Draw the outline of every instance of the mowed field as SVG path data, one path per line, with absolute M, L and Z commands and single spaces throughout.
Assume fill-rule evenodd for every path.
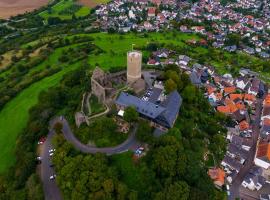
M 74 15 L 77 17 L 83 17 L 89 14 L 90 12 L 90 8 L 79 3 L 78 1 L 74 0 L 62 0 L 53 6 L 52 7 L 50 11 L 47 10 L 40 13 L 38 14 L 42 17 L 47 20 L 50 17 L 58 17 L 63 20 L 67 20 L 72 19 L 73 14 Z
M 45 5 L 50 1 L 48 0 L 0 0 L 0 18 L 1 18 L 5 19 L 19 14 L 23 14 L 23 13 L 32 11 Z

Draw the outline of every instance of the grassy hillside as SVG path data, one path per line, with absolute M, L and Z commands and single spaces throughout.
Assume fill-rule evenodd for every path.
M 75 0 L 61 0 L 61 1 L 52 7 L 52 8 L 45 11 L 39 14 L 42 17 L 47 20 L 50 17 L 58 17 L 63 20 L 66 19 L 72 19 L 72 17 L 73 13 L 76 17 L 82 17 L 88 15 L 90 12 L 90 8 L 87 8 L 89 7 L 79 5 Z
M 15 162 L 14 151 L 17 136 L 22 130 L 25 127 L 28 120 L 28 113 L 29 109 L 37 103 L 39 93 L 43 90 L 47 89 L 58 84 L 64 74 L 78 67 L 79 63 L 73 65 L 66 68 L 58 73 L 53 75 L 38 82 L 32 85 L 28 88 L 24 90 L 16 97 L 7 104 L 4 109 L 0 111 L 0 131 L 1 135 L 0 146 L 1 150 L 0 155 L 0 173 L 3 172 Z

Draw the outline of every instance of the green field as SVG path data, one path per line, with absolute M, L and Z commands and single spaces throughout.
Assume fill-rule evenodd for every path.
M 75 14 L 76 17 L 83 17 L 89 14 L 90 12 L 90 8 L 76 4 L 75 0 L 61 0 L 60 2 L 55 5 L 49 10 L 44 11 L 38 15 L 40 15 L 40 16 L 47 20 L 50 17 L 58 17 L 63 20 L 70 19 L 72 19 L 72 15 Z
M 14 150 L 16 143 L 16 139 L 19 133 L 21 133 L 27 122 L 29 109 L 37 103 L 38 96 L 40 92 L 58 84 L 62 76 L 69 71 L 76 68 L 80 65 L 78 64 L 73 64 L 58 73 L 37 82 L 25 89 L 17 96 L 9 101 L 0 112 L 0 146 L 1 150 L 0 155 L 0 172 L 3 172 L 13 164 L 15 160 L 14 155 Z M 77 36 L 87 35 L 94 37 L 94 43 L 104 51 L 104 53 L 96 55 L 89 55 L 88 62 L 93 68 L 97 65 L 106 70 L 116 67 L 126 67 L 126 52 L 132 49 L 132 44 L 135 44 L 134 49 L 139 48 L 153 42 L 164 43 L 169 47 L 174 45 L 183 47 L 187 45 L 183 42 L 193 38 L 198 40 L 198 36 L 194 35 L 189 35 L 180 33 L 174 34 L 170 32 L 164 33 L 150 33 L 146 35 L 142 35 L 128 34 L 124 35 L 100 33 L 90 34 L 81 34 Z M 47 64 L 51 64 L 53 66 L 57 66 L 59 57 L 64 49 L 71 46 L 60 48 L 55 50 L 46 61 L 37 66 L 30 71 L 31 72 L 44 69 Z M 222 72 L 226 72 L 225 67 L 227 63 L 223 60 L 216 60 L 212 63 Z M 193 55 L 200 53 L 206 53 L 207 49 L 200 47 L 193 47 Z M 225 53 L 226 56 L 231 58 L 235 56 L 227 53 Z M 248 60 L 242 60 L 239 62 L 248 62 Z M 66 36 L 70 38 L 75 36 Z
M 13 99 L 7 104 L 5 106 L 0 112 L 0 131 L 1 137 L 0 146 L 1 150 L 0 155 L 0 173 L 5 171 L 9 167 L 13 165 L 15 161 L 14 152 L 15 145 L 16 143 L 16 139 L 18 135 L 26 126 L 28 119 L 28 113 L 29 109 L 37 103 L 39 93 L 43 90 L 47 89 L 58 84 L 64 74 L 76 68 L 80 65 L 78 63 L 71 66 L 61 71 L 60 72 L 42 80 L 32 85 L 26 89 L 21 92 L 18 96 Z

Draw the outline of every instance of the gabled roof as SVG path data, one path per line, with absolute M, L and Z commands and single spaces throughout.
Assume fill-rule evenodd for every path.
M 256 157 L 264 160 L 270 163 L 270 143 L 260 143 L 258 146 Z
M 172 91 L 167 97 L 161 104 L 154 103 L 150 101 L 146 101 L 141 99 L 137 97 L 124 92 L 121 92 L 120 96 L 117 99 L 115 103 L 122 106 L 126 107 L 130 106 L 134 106 L 139 113 L 155 121 L 157 121 L 157 123 L 162 121 L 164 126 L 164 122 L 167 128 L 168 127 L 173 127 L 173 125 L 176 119 L 177 119 L 178 113 L 182 103 L 182 99 L 180 95 L 177 91 Z
M 150 118 L 155 118 L 163 112 L 166 109 L 153 103 L 148 101 L 145 101 L 137 97 L 124 92 L 121 92 L 120 96 L 117 98 L 116 103 L 123 106 L 127 107 L 130 106 L 134 106 L 138 112 Z
M 162 114 L 166 119 L 166 120 L 169 124 L 170 127 L 172 127 L 174 122 L 177 117 L 177 115 L 179 111 L 180 107 L 182 103 L 182 99 L 180 95 L 177 91 L 172 91 L 167 98 L 162 104 L 166 109 L 165 110 Z

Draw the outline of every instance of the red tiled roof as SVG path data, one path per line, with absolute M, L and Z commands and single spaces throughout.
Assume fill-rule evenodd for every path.
M 263 157 L 269 158 L 267 159 L 270 160 L 270 143 L 260 143 L 258 146 L 257 153 L 256 157 L 258 158 Z
M 236 87 L 232 86 L 233 87 L 225 87 L 224 90 L 225 93 L 234 93 L 236 91 Z
M 244 120 L 240 122 L 239 125 L 240 131 L 241 131 L 245 130 L 249 128 L 249 125 L 247 121 L 245 120 Z
M 223 170 L 219 168 L 213 168 L 208 170 L 208 174 L 210 177 L 215 183 L 216 184 L 220 186 L 224 185 L 225 175 L 225 174 L 224 170 Z
M 241 94 L 230 94 L 230 96 L 229 94 L 230 98 L 232 101 L 238 98 L 241 99 L 243 98 L 243 95 Z

